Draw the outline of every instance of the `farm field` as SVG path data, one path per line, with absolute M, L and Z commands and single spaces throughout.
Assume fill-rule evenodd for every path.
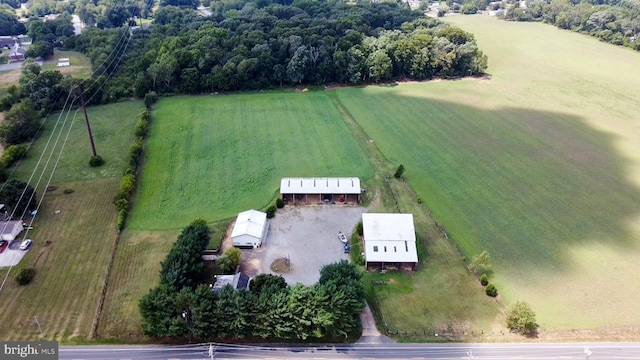
M 135 230 L 179 229 L 189 224 L 193 219 L 201 217 L 208 221 L 218 221 L 233 217 L 240 211 L 253 208 L 260 209 L 268 205 L 278 190 L 281 177 L 312 176 L 358 176 L 365 180 L 371 177 L 373 172 L 360 146 L 355 142 L 349 129 L 325 92 L 298 93 L 290 92 L 218 96 L 177 97 L 162 99 L 155 107 L 149 138 L 147 142 L 144 168 L 139 183 L 141 184 L 133 206 L 129 228 Z
M 113 242 L 118 233 L 116 228 L 117 212 L 111 203 L 114 193 L 118 190 L 119 178 L 109 178 L 90 181 L 59 184 L 59 188 L 47 194 L 34 225 L 34 229 L 27 234 L 35 243 L 18 266 L 12 269 L 0 294 L 0 339 L 31 340 L 41 337 L 38 328 L 34 322 L 34 317 L 38 318 L 46 339 L 70 342 L 86 340 L 89 336 Z M 34 266 L 37 272 L 31 284 L 20 287 L 12 280 L 19 269 Z M 8 268 L 0 268 L 0 278 L 5 279 Z M 72 194 L 64 194 L 63 189 L 74 189 Z
M 445 19 L 476 35 L 480 47 L 488 55 L 490 79 L 477 79 L 336 90 L 339 101 L 393 164 L 404 163 L 405 175 L 420 197 L 469 258 L 485 249 L 490 253 L 495 272 L 493 280 L 506 304 L 520 299 L 531 303 L 543 329 L 610 328 L 640 323 L 636 300 L 640 295 L 640 276 L 635 269 L 639 261 L 640 229 L 640 151 L 640 123 L 635 119 L 638 102 L 634 97 L 640 78 L 640 53 L 602 43 L 589 37 L 559 30 L 543 24 L 506 22 L 483 16 L 458 16 Z
M 72 74 L 76 78 L 84 79 L 89 77 L 92 71 L 90 59 L 82 53 L 74 51 L 64 51 L 55 49 L 53 56 L 42 65 L 43 70 L 59 70 L 63 75 Z M 57 67 L 59 57 L 60 58 L 69 58 L 70 62 L 70 66 L 66 67 Z
M 18 266 L 12 269 L 0 294 L 0 301 L 3 305 L 0 309 L 0 338 L 16 340 L 34 339 L 41 335 L 34 323 L 34 315 L 39 319 L 45 338 L 59 340 L 67 343 L 86 340 L 90 335 L 96 309 L 112 248 L 117 235 L 116 223 L 118 214 L 111 201 L 117 191 L 130 144 L 133 139 L 133 129 L 139 110 L 144 106 L 139 102 L 124 102 L 88 109 L 98 150 L 106 160 L 105 166 L 91 169 L 88 164 L 90 149 L 83 118 L 77 116 L 52 183 L 57 189 L 47 193 L 34 223 L 34 229 L 28 232 L 28 236 L 34 240 L 34 245 Z M 57 117 L 48 120 L 43 134 L 36 142 L 27 159 L 10 176 L 27 181 L 53 129 L 53 122 Z M 19 288 L 12 279 L 20 268 L 35 265 L 37 272 L 33 283 Z M 62 130 L 62 136 L 36 194 L 40 198 L 70 124 Z M 48 157 L 48 152 L 30 184 L 35 185 Z M 1 268 L 0 275 L 3 280 L 9 269 Z M 67 189 L 74 190 L 69 195 L 63 192 Z
M 53 178 L 53 184 L 72 181 L 82 181 L 101 178 L 114 177 L 120 178 L 127 164 L 128 158 L 128 150 L 134 138 L 133 129 L 138 118 L 138 114 L 145 106 L 140 102 L 126 101 L 107 105 L 87 108 L 97 153 L 105 159 L 105 165 L 94 169 L 88 165 L 91 154 L 91 147 L 82 111 L 71 111 L 53 156 L 47 167 L 47 177 L 57 158 L 60 149 L 71 125 L 69 137 Z M 45 122 L 42 133 L 25 160 L 16 167 L 14 176 L 20 179 L 28 179 L 33 169 L 38 165 L 38 171 L 35 176 L 36 181 L 45 167 L 48 157 L 66 117 L 56 114 L 49 117 Z M 55 131 L 54 135 L 47 149 L 47 155 L 38 163 L 50 136 Z M 46 182 L 47 178 L 42 181 Z

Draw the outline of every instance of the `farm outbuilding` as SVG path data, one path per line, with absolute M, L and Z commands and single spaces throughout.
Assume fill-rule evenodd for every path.
M 282 178 L 281 183 L 280 191 L 283 201 L 287 204 L 301 204 L 328 203 L 355 204 L 360 204 L 362 190 L 360 186 L 360 179 L 356 177 L 347 177 L 343 178 Z
M 70 59 L 68 58 L 59 58 L 58 61 L 57 66 L 59 67 L 63 67 L 70 66 Z
M 13 241 L 23 230 L 23 222 L 15 220 L 16 221 L 4 221 L 0 222 L 0 232 L 2 240 Z
M 250 277 L 243 273 L 239 272 L 233 275 L 216 275 L 216 281 L 214 284 L 210 284 L 210 287 L 213 292 L 217 293 L 223 288 L 229 284 L 234 290 L 249 290 L 250 282 L 251 281 Z
M 249 247 L 256 248 L 261 246 L 263 240 L 266 236 L 268 222 L 266 217 L 266 213 L 251 209 L 238 214 L 231 236 L 233 246 L 238 247 Z
M 402 269 L 415 270 L 417 266 L 418 261 L 415 230 L 412 214 L 364 213 L 362 217 L 366 267 L 369 269 Z

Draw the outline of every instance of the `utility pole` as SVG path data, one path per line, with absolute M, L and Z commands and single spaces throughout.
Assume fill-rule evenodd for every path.
M 92 152 L 92 156 L 96 158 L 97 155 L 94 142 L 90 125 L 83 97 L 83 93 L 82 86 L 80 83 L 75 83 L 78 84 L 76 88 L 79 94 L 81 105 L 84 115 L 87 128 L 91 146 Z

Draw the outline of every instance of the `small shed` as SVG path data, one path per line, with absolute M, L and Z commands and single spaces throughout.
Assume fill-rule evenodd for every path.
M 59 58 L 58 61 L 57 66 L 59 67 L 63 67 L 70 66 L 70 59 L 68 58 Z
M 266 236 L 268 223 L 266 213 L 252 209 L 238 214 L 231 236 L 233 246 L 238 247 L 246 247 L 257 248 L 261 246 L 263 240 Z
M 11 221 L 4 221 L 0 222 L 0 232 L 2 240 L 12 241 L 24 230 L 22 221 L 15 220 Z
M 217 275 L 215 284 L 211 284 L 210 287 L 213 292 L 217 293 L 225 286 L 229 285 L 235 290 L 249 290 L 250 277 L 243 273 L 239 272 L 234 275 Z

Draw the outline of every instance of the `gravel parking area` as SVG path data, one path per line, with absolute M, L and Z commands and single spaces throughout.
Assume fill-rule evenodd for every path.
M 281 274 L 290 286 L 299 283 L 310 285 L 316 283 L 319 278 L 319 272 L 322 266 L 344 259 L 349 259 L 349 254 L 344 254 L 342 242 L 338 239 L 337 235 L 340 230 L 350 237 L 366 208 L 358 206 L 321 205 L 317 206 L 301 207 L 289 206 L 278 210 L 276 216 L 270 220 L 267 238 L 260 249 L 243 250 L 241 270 L 252 277 L 262 273 L 274 273 L 270 267 L 271 263 L 278 258 L 290 258 L 291 272 Z

